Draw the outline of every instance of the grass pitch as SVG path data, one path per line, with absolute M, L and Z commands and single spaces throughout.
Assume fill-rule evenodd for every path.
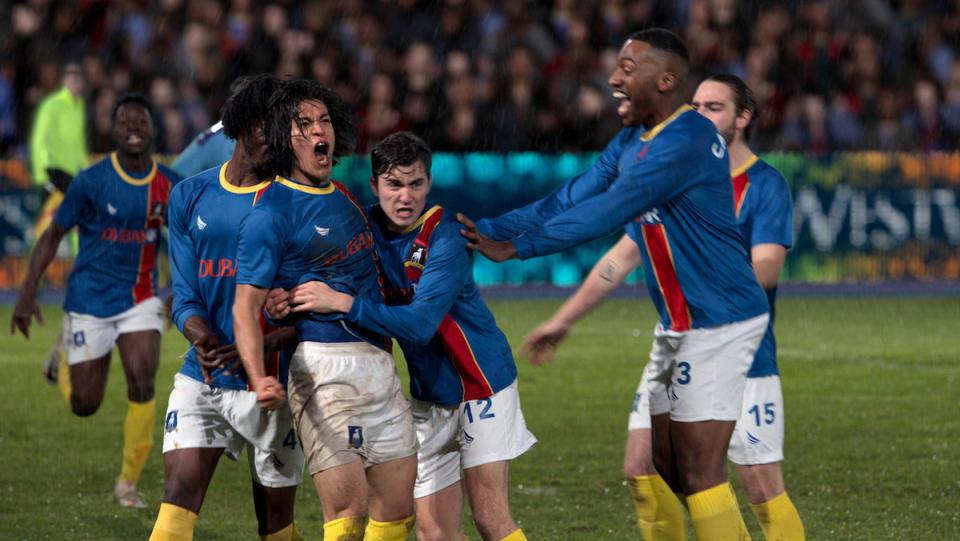
M 787 421 L 785 476 L 789 494 L 803 518 L 808 540 L 960 540 L 960 331 L 960 302 L 957 298 L 844 298 L 782 298 L 778 305 L 777 324 Z M 531 540 L 639 540 L 633 508 L 620 473 L 627 413 L 649 347 L 656 316 L 647 298 L 611 301 L 578 325 L 553 364 L 539 369 L 518 361 L 524 414 L 540 445 L 513 463 L 511 475 L 511 510 Z M 105 403 L 94 416 L 83 419 L 72 416 L 55 388 L 47 386 L 40 375 L 40 362 L 58 331 L 60 309 L 46 306 L 47 325 L 34 326 L 31 341 L 3 334 L 0 368 L 0 540 L 147 539 L 164 490 L 160 452 L 163 412 L 186 342 L 175 330 L 165 335 L 157 388 L 156 441 L 139 484 L 150 506 L 144 510 L 121 509 L 110 500 L 113 481 L 119 470 L 126 391 L 118 359 L 114 358 Z M 257 539 L 246 462 L 223 459 L 211 485 L 194 534 L 197 540 Z M 551 314 L 561 300 L 502 300 L 489 303 L 514 348 L 525 333 Z M 306 539 L 321 539 L 322 517 L 312 484 L 306 480 L 298 492 L 296 520 Z M 763 537 L 738 487 L 742 511 L 755 541 Z M 12 309 L 0 306 L 0 318 L 6 331 Z M 473 540 L 480 539 L 467 516 L 465 532 Z

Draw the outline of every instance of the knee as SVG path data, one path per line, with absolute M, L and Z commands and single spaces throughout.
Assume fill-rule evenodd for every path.
M 87 417 L 95 413 L 99 408 L 101 401 L 98 397 L 84 395 L 76 392 L 72 392 L 70 398 L 70 404 L 72 412 L 79 417 Z
M 443 529 L 439 523 L 423 521 L 418 518 L 416 529 L 416 533 L 418 541 L 441 541 L 455 539 L 459 532 L 452 531 L 448 532 Z
M 655 475 L 657 471 L 652 458 L 648 453 L 643 455 L 629 455 L 625 457 L 623 467 L 624 476 L 629 479 L 640 476 Z
M 153 378 L 152 377 L 148 379 L 140 379 L 128 382 L 128 400 L 138 403 L 144 403 L 154 398 L 155 390 Z
M 508 510 L 500 513 L 479 511 L 474 508 L 474 523 L 482 538 L 486 540 L 493 539 L 500 539 L 518 528 L 513 520 Z

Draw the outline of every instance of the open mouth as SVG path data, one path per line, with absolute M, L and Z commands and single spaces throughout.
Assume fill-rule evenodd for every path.
M 612 95 L 614 99 L 620 100 L 620 103 L 617 109 L 618 114 L 622 116 L 626 115 L 629 110 L 631 104 L 629 98 L 628 94 L 622 90 L 618 89 L 614 89 Z
M 325 165 L 329 160 L 328 152 L 329 150 L 329 144 L 324 141 L 320 141 L 315 145 L 314 149 L 314 153 L 317 160 L 321 165 Z
M 134 134 L 129 134 L 126 138 L 126 140 L 127 144 L 134 145 L 140 144 L 143 140 L 143 139 L 140 135 Z

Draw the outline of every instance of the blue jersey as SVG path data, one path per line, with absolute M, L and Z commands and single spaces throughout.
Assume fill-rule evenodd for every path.
M 231 159 L 236 144 L 235 140 L 226 136 L 223 130 L 222 122 L 217 122 L 206 130 L 195 137 L 188 146 L 180 154 L 170 167 L 184 178 L 189 177 L 218 166 Z
M 174 297 L 173 318 L 181 332 L 187 320 L 194 315 L 202 317 L 216 335 L 221 346 L 234 343 L 232 307 L 234 303 L 235 289 L 237 238 L 241 220 L 249 213 L 258 197 L 270 185 L 269 181 L 248 187 L 237 187 L 227 182 L 225 175 L 227 163 L 209 170 L 179 183 L 171 193 L 169 209 L 169 244 Z M 235 371 L 228 375 L 219 369 L 213 372 L 213 386 L 243 390 L 250 389 L 244 373 Z M 290 354 L 280 354 L 266 360 L 266 374 L 277 377 L 282 383 L 286 382 Z M 199 381 L 203 381 L 203 376 L 192 344 L 180 372 Z
M 410 393 L 415 399 L 446 405 L 488 397 L 508 386 L 516 379 L 517 373 L 510 346 L 481 297 L 473 280 L 471 256 L 454 215 L 437 206 L 429 207 L 413 225 L 398 231 L 388 224 L 379 205 L 369 208 L 373 231 L 385 278 L 386 305 L 361 299 L 355 300 L 347 318 L 360 326 L 396 338 L 404 353 L 410 374 Z
M 279 287 L 289 289 L 307 281 L 320 280 L 337 290 L 378 303 L 383 303 L 382 285 L 372 236 L 365 213 L 347 189 L 336 181 L 320 187 L 300 183 L 284 177 L 277 177 L 241 223 L 237 259 L 237 283 L 263 288 Z M 364 340 L 389 350 L 389 338 L 361 331 L 345 320 L 345 314 L 323 314 L 308 312 L 294 318 L 300 341 L 327 342 L 348 342 Z
M 492 220 L 480 220 L 479 231 L 496 239 L 511 239 L 521 259 L 553 253 L 610 233 L 622 226 L 640 248 L 648 289 L 664 328 L 678 331 L 742 321 L 768 312 L 767 302 L 753 272 L 736 224 L 725 141 L 710 121 L 685 105 L 657 126 L 647 130 L 637 127 L 622 129 L 588 171 L 572 179 L 548 197 Z
M 737 171 L 731 174 L 734 193 L 735 209 L 745 247 L 749 252 L 753 246 L 761 244 L 778 244 L 788 248 L 792 245 L 792 208 L 790 191 L 784 178 L 777 170 L 755 156 Z M 773 330 L 775 307 L 776 287 L 766 291 L 770 310 L 770 322 L 748 373 L 748 377 L 760 377 L 778 374 L 776 359 L 776 344 Z
M 137 175 L 124 171 L 115 152 L 75 175 L 54 217 L 55 222 L 66 229 L 78 226 L 79 250 L 68 281 L 64 310 L 101 317 L 110 317 L 125 311 L 156 294 L 156 260 L 161 227 L 164 223 L 170 188 L 180 180 L 179 176 L 154 160 L 148 173 Z

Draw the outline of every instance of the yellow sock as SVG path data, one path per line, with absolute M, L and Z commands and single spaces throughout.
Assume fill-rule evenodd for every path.
M 518 529 L 501 539 L 501 541 L 528 541 L 521 529 Z
M 143 469 L 148 454 L 153 445 L 153 433 L 155 418 L 155 398 L 143 403 L 128 402 L 128 409 L 124 426 L 124 440 L 122 466 L 120 479 L 136 484 Z
M 366 527 L 365 533 L 363 537 L 364 541 L 403 541 L 407 539 L 409 533 L 413 528 L 415 520 L 415 515 L 410 516 L 396 521 L 388 522 L 381 522 L 370 519 Z
M 679 500 L 660 475 L 655 475 L 638 476 L 628 480 L 628 486 L 634 501 L 638 518 L 638 526 L 645 541 L 682 541 L 686 539 L 685 522 L 682 508 Z
M 752 510 L 759 520 L 766 541 L 804 541 L 805 537 L 803 525 L 796 509 L 785 492 L 768 501 L 758 505 L 751 505 Z
M 742 538 L 739 526 L 742 520 L 736 500 L 727 482 L 687 496 L 687 502 L 697 541 L 746 541 L 750 539 L 749 535 Z
M 362 517 L 346 517 L 327 522 L 323 524 L 324 534 L 323 539 L 326 541 L 363 541 L 364 537 L 364 521 Z
M 60 359 L 58 364 L 57 379 L 57 385 L 68 407 L 71 408 L 71 404 L 70 399 L 72 390 L 69 365 L 67 359 L 67 352 L 63 341 L 59 341 L 58 346 L 60 348 L 59 353 Z
M 152 532 L 149 541 L 192 541 L 194 526 L 197 519 L 197 514 L 181 507 L 166 503 L 162 503 Z
M 270 534 L 260 536 L 262 541 L 304 541 L 302 537 L 296 529 L 294 522 L 291 522 L 290 524 L 278 531 Z

